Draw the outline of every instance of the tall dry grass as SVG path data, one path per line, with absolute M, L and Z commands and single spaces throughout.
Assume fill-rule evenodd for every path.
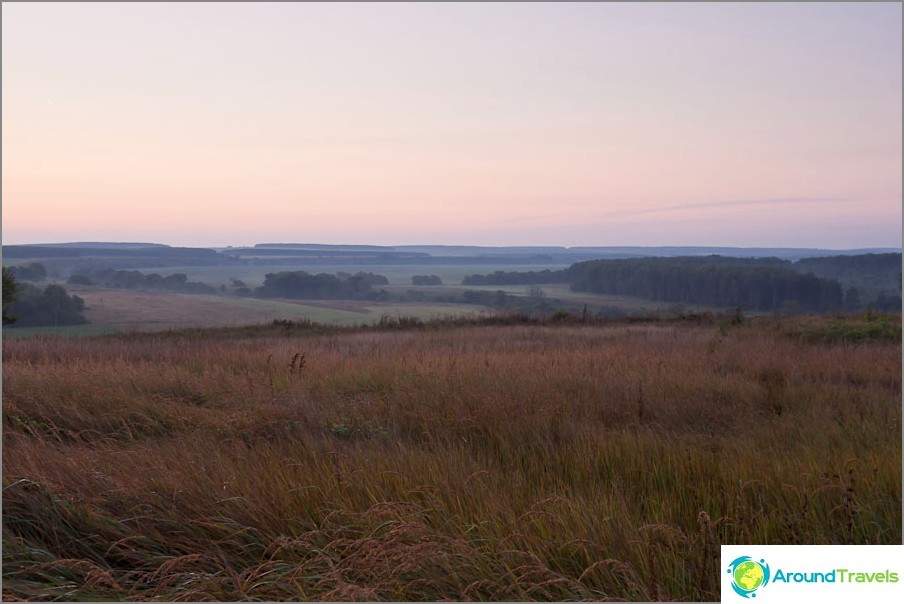
M 226 337 L 194 333 L 6 341 L 3 352 L 3 591 L 8 599 L 241 600 L 501 600 L 658 599 L 715 600 L 719 590 L 720 543 L 901 543 L 901 350 L 899 342 L 825 343 L 790 336 L 770 325 L 747 324 L 726 329 L 703 325 L 513 326 Z

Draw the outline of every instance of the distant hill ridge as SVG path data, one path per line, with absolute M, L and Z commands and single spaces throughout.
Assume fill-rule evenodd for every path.
M 405 245 L 387 246 L 347 244 L 287 243 L 260 243 L 253 246 L 197 247 L 174 247 L 167 244 L 135 242 L 68 242 L 12 245 L 2 246 L 3 254 L 9 258 L 144 254 L 180 256 L 215 256 L 273 255 L 282 252 L 289 255 L 317 252 L 332 254 L 364 253 L 386 257 L 412 257 L 492 259 L 533 259 L 565 264 L 596 259 L 622 259 L 654 257 L 701 256 L 715 255 L 739 258 L 771 257 L 794 261 L 806 258 L 892 253 L 901 253 L 901 248 L 864 248 L 843 250 L 816 248 L 797 248 L 686 246 L 581 246 L 572 247 L 552 246 L 496 246 L 438 245 Z
M 208 248 L 181 248 L 162 245 L 157 246 L 121 247 L 114 245 L 101 246 L 63 245 L 11 245 L 2 247 L 3 256 L 9 258 L 60 258 L 98 256 L 155 256 L 172 258 L 177 257 L 196 257 L 215 258 L 219 255 L 215 250 Z
M 171 248 L 166 244 L 134 242 L 69 242 L 65 243 L 51 243 L 29 244 L 21 244 L 23 245 L 41 247 L 72 248 L 91 248 L 96 249 L 100 248 L 111 249 L 130 249 L 153 248 Z
M 404 245 L 386 246 L 295 243 L 264 243 L 255 245 L 254 249 L 290 249 L 360 251 L 397 251 L 427 253 L 434 256 L 491 255 L 508 255 L 517 254 L 585 256 L 604 258 L 633 258 L 657 256 L 701 256 L 718 255 L 736 257 L 774 257 L 791 260 L 812 257 L 885 253 L 900 253 L 902 248 L 873 248 L 839 249 L 779 247 L 662 246 L 490 246 L 450 245 Z

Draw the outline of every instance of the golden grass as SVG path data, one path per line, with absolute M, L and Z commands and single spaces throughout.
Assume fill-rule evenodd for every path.
M 225 338 L 193 333 L 6 341 L 3 352 L 3 591 L 8 599 L 239 600 L 506 600 L 657 599 L 712 600 L 718 598 L 720 543 L 901 543 L 901 343 L 813 344 L 763 324 L 730 327 L 662 325 L 472 327 Z

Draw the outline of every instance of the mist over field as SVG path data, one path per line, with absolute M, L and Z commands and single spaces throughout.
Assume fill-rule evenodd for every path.
M 7 324 L 7 336 L 35 333 L 33 329 L 88 333 L 203 326 L 230 326 L 284 319 L 351 325 L 375 323 L 385 316 L 426 318 L 520 313 L 538 318 L 556 313 L 590 315 L 602 318 L 680 316 L 692 311 L 800 314 L 819 312 L 900 311 L 901 251 L 713 248 L 605 248 L 424 246 L 338 246 L 318 244 L 260 244 L 253 247 L 192 248 L 126 243 L 3 246 L 5 269 L 20 282 L 18 298 L 8 306 L 17 322 Z

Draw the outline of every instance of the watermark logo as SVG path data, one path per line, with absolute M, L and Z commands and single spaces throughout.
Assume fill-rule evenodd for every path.
M 769 583 L 770 577 L 770 569 L 763 559 L 756 561 L 749 556 L 740 556 L 730 563 L 727 572 L 732 578 L 731 584 L 734 591 L 739 595 L 745 598 L 751 598 L 756 597 L 756 591 Z
M 722 600 L 737 604 L 763 602 L 774 604 L 799 604 L 803 602 L 833 602 L 841 597 L 846 601 L 874 604 L 899 604 L 904 601 L 904 545 L 761 545 L 721 545 L 721 564 L 716 573 L 721 579 L 720 583 Z

